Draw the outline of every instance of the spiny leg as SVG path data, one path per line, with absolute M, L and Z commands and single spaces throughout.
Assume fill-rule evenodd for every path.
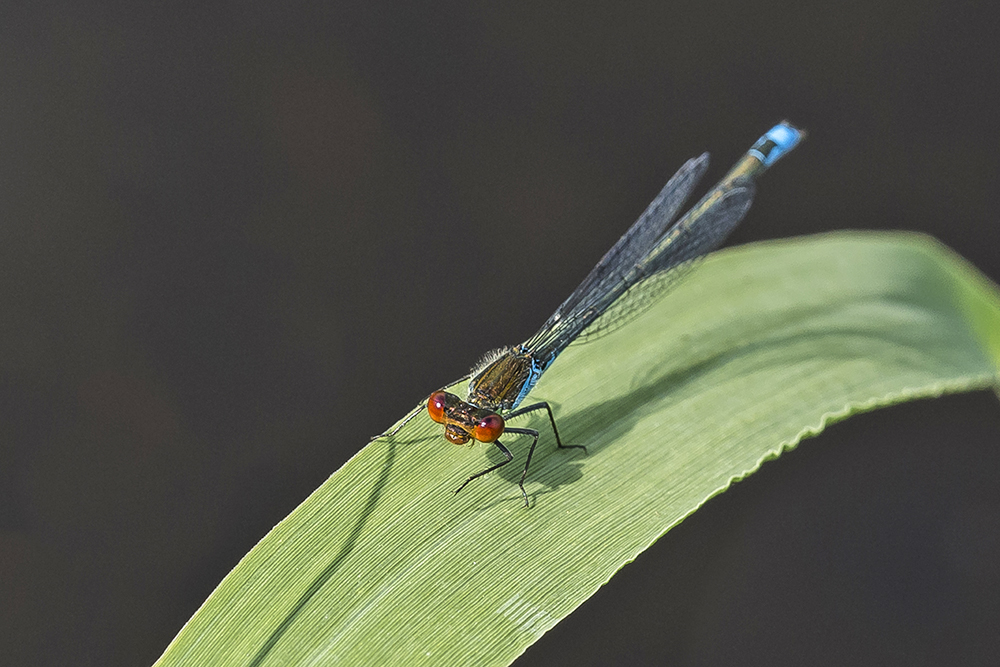
M 469 477 L 459 488 L 455 490 L 456 495 L 460 491 L 470 482 L 475 479 L 493 471 L 509 463 L 513 458 L 513 456 L 509 450 L 498 440 L 493 443 L 503 454 L 506 457 L 504 461 L 488 468 Z M 523 488 L 522 489 L 522 493 L 524 493 Z
M 557 441 L 558 448 L 579 448 L 587 451 L 585 446 L 577 445 L 571 445 L 567 446 L 562 444 L 550 405 L 546 402 L 541 402 L 517 409 L 507 414 L 504 418 L 507 420 L 517 416 L 544 409 L 547 411 L 553 431 Z M 513 430 L 508 428 L 507 432 Z
M 406 416 L 397 426 L 380 434 L 371 437 L 370 442 L 383 437 L 390 437 L 394 435 L 406 424 L 421 412 L 427 405 L 427 397 L 419 404 L 409 412 Z M 472 374 L 467 374 L 446 386 L 446 389 L 470 378 Z
M 374 441 L 380 438 L 393 436 L 406 424 L 419 414 L 422 410 L 426 409 L 426 400 L 411 410 L 401 422 L 393 428 L 382 433 L 371 437 L 370 442 Z
M 507 428 L 505 432 L 510 433 L 528 435 L 533 437 L 533 441 L 528 453 L 525 465 L 519 482 L 519 486 L 524 500 L 525 508 L 529 506 L 527 495 L 523 485 L 530 463 L 534 451 L 539 437 L 539 432 L 533 429 L 519 428 Z

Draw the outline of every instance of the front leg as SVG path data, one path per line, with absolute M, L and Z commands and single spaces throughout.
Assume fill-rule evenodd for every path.
M 528 435 L 533 437 L 533 441 L 529 451 L 524 469 L 519 484 L 525 507 L 529 506 L 528 499 L 523 484 L 539 435 L 538 431 L 533 429 L 513 428 L 509 428 L 504 432 L 514 434 Z M 505 456 L 505 460 L 471 476 L 455 491 L 456 494 L 464 488 L 467 484 L 473 480 L 497 469 L 507 464 L 512 461 L 513 457 L 510 451 L 498 440 L 493 443 Z
M 404 426 L 421 412 L 421 411 L 426 409 L 426 400 L 425 400 L 410 411 L 403 420 L 398 423 L 395 427 L 380 434 L 370 437 L 369 443 L 384 437 L 392 437 Z
M 497 469 L 509 463 L 513 458 L 511 452 L 498 440 L 493 443 L 502 453 L 507 458 L 500 463 L 490 467 L 469 477 L 462 485 L 455 490 L 456 494 L 464 488 L 467 484 L 473 480 Z

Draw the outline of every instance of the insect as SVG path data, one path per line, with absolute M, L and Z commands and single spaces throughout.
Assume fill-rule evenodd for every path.
M 671 224 L 708 167 L 708 153 L 687 161 L 673 176 L 645 211 L 535 334 L 521 344 L 491 352 L 459 382 L 469 379 L 467 398 L 440 389 L 430 395 L 425 406 L 432 420 L 444 426 L 444 438 L 455 444 L 465 444 L 472 440 L 495 445 L 506 460 L 470 476 L 455 490 L 456 494 L 472 481 L 513 461 L 513 454 L 499 439 L 505 435 L 526 435 L 533 438 L 519 482 L 525 508 L 529 505 L 524 483 L 539 436 L 536 429 L 506 426 L 511 418 L 538 411 L 546 411 L 559 449 L 586 449 L 581 445 L 563 445 L 549 404 L 543 401 L 519 407 L 542 375 L 569 344 L 608 333 L 633 318 L 684 278 L 698 259 L 719 246 L 747 213 L 754 196 L 756 179 L 804 138 L 805 133 L 784 120 L 761 137 L 699 202 L 672 225 Z M 392 436 L 424 408 L 420 404 L 393 429 L 371 439 Z

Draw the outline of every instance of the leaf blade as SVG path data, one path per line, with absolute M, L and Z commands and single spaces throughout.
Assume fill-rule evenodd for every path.
M 625 329 L 593 343 L 569 348 L 539 382 L 531 397 L 552 401 L 565 443 L 587 445 L 590 454 L 555 450 L 542 418 L 525 421 L 544 433 L 526 483 L 534 507 L 522 509 L 516 484 L 525 450 L 514 441 L 515 463 L 452 496 L 451 491 L 489 457 L 489 447 L 465 449 L 448 446 L 423 415 L 392 439 L 376 441 L 360 452 L 277 527 L 236 567 L 168 648 L 158 664 L 507 664 L 670 528 L 710 498 L 831 422 L 857 412 L 917 397 L 996 386 L 1000 359 L 1000 300 L 995 286 L 933 240 L 915 234 L 843 234 L 763 244 L 716 255 L 684 286 Z

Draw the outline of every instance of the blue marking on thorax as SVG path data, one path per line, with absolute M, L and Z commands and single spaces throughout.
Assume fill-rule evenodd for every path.
M 554 358 L 544 361 L 529 355 L 531 366 L 529 377 L 523 385 L 519 393 L 512 404 L 510 409 L 516 408 L 524 399 L 536 384 L 543 373 L 551 364 Z

